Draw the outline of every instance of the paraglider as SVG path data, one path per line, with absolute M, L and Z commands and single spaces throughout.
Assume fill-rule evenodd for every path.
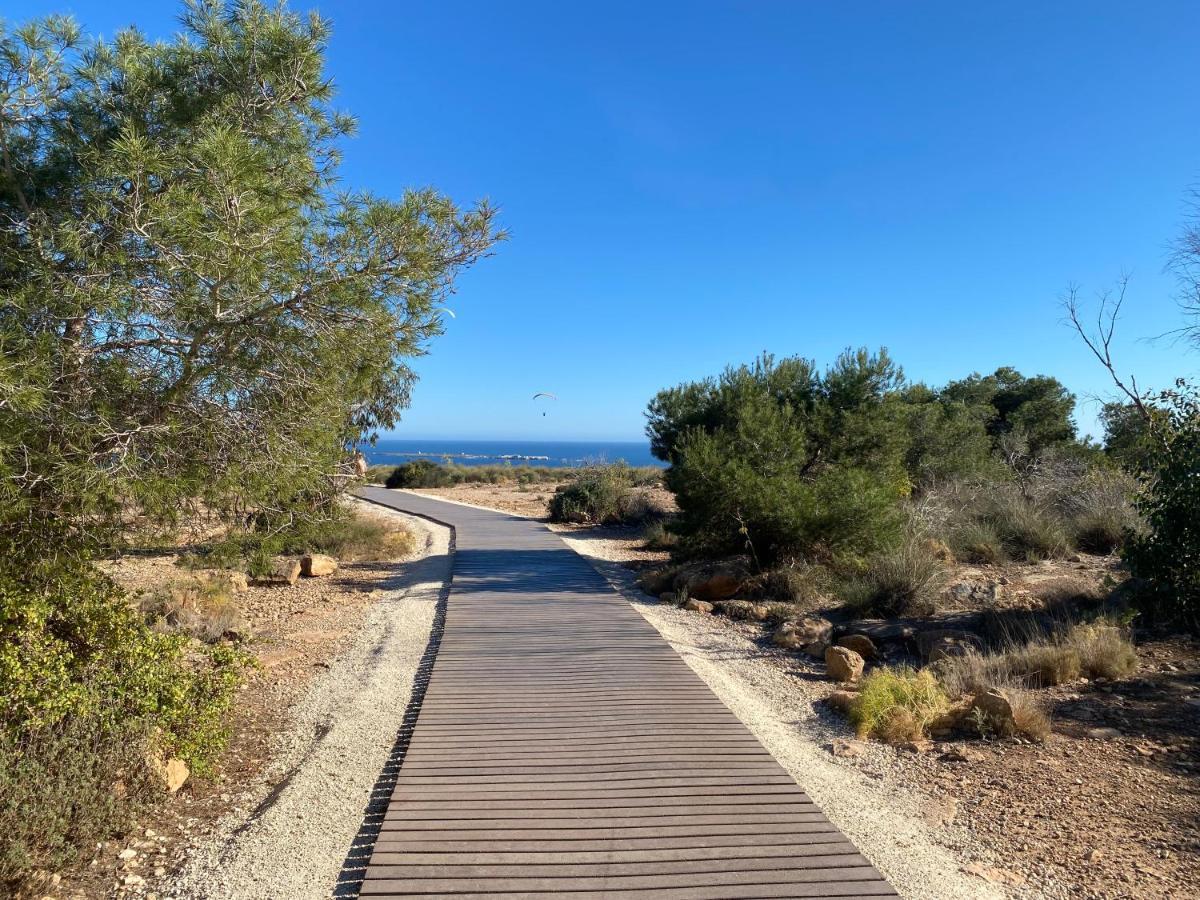
M 537 400 L 542 397 L 548 398 L 557 401 L 557 396 L 548 392 L 538 392 L 533 395 L 533 400 Z M 547 415 L 546 411 L 542 411 L 543 418 Z

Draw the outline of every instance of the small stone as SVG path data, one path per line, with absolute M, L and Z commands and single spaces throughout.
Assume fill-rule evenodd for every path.
M 144 883 L 144 879 L 142 876 L 135 874 L 130 874 L 123 877 L 123 884 L 126 886 L 136 886 Z
M 849 712 L 850 707 L 858 696 L 856 692 L 848 690 L 835 690 L 826 697 L 826 701 L 830 706 L 843 712 Z
M 138 856 L 137 851 L 132 848 L 124 848 L 118 855 L 118 859 L 125 861 L 126 860 L 130 860 Z
M 713 613 L 713 604 L 709 602 L 693 598 L 688 598 L 682 605 L 682 609 L 706 614 Z
M 978 751 L 964 747 L 952 747 L 945 751 L 938 757 L 940 761 L 947 763 L 967 763 L 980 761 L 983 757 Z
M 859 741 L 839 738 L 833 740 L 829 748 L 832 755 L 842 758 L 854 758 L 860 756 L 865 749 L 863 744 Z
M 1098 848 L 1093 848 L 1085 856 L 1086 861 L 1093 864 L 1101 861 L 1104 857 L 1104 852 Z
M 1119 730 L 1109 727 L 1096 727 L 1088 730 L 1087 736 L 1094 740 L 1111 740 L 1119 738 L 1123 735 Z
M 928 752 L 933 749 L 933 742 L 925 739 L 905 741 L 898 745 L 899 749 L 903 750 L 907 752 L 919 754 Z

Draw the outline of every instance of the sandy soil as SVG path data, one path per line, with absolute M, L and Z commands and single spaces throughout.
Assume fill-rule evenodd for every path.
M 303 579 L 294 587 L 254 587 L 237 597 L 250 650 L 260 665 L 244 686 L 234 708 L 231 743 L 214 778 L 194 779 L 124 841 L 103 845 L 81 878 L 64 879 L 55 897 L 142 896 L 152 898 L 315 898 L 352 892 L 372 839 L 370 810 L 390 794 L 397 741 L 419 667 L 423 666 L 439 600 L 449 574 L 449 531 L 424 520 L 356 501 L 360 514 L 390 519 L 415 535 L 417 551 L 404 561 L 349 563 L 327 579 Z M 147 588 L 181 574 L 170 558 L 130 558 L 112 567 L 115 575 L 131 588 Z M 123 861 L 118 854 L 131 849 L 136 855 Z
M 555 490 L 557 482 L 520 485 L 514 483 L 494 484 L 463 484 L 445 488 L 430 488 L 412 489 L 412 492 L 438 499 L 454 501 L 538 519 L 546 518 L 547 505 Z

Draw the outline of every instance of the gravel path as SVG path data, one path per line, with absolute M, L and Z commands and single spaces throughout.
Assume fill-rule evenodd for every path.
M 813 704 L 825 692 L 774 662 L 744 633 L 725 621 L 651 601 L 635 586 L 634 573 L 620 563 L 628 557 L 628 542 L 573 537 L 563 532 L 565 542 L 590 561 L 672 645 L 729 708 L 738 716 L 829 817 L 859 848 L 903 896 L 928 900 L 1005 897 L 996 887 L 961 872 L 961 860 L 935 841 L 922 819 L 923 810 L 897 783 L 886 780 L 887 752 L 867 745 L 863 752 L 876 767 L 872 777 L 839 762 L 827 749 L 835 737 L 844 737 L 844 730 L 823 721 Z
M 162 890 L 162 896 L 202 900 L 302 900 L 356 894 L 355 864 L 369 855 L 370 829 L 363 819 L 369 803 L 390 795 L 390 764 L 414 685 L 429 643 L 439 599 L 450 573 L 449 530 L 417 518 L 390 511 L 426 546 L 424 555 L 399 567 L 395 580 L 379 586 L 385 592 L 368 615 L 356 639 L 290 712 L 292 727 L 280 736 L 270 792 L 237 805 L 256 807 L 249 817 L 234 814 L 222 821 L 217 838 L 196 850 L 174 883 Z

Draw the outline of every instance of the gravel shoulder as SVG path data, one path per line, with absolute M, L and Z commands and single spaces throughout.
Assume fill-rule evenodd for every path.
M 415 517 L 377 510 L 381 514 L 398 516 L 425 549 L 418 557 L 396 568 L 394 577 L 375 586 L 380 592 L 358 631 L 288 713 L 286 727 L 278 734 L 265 775 L 234 804 L 233 811 L 222 819 L 207 842 L 194 849 L 172 883 L 160 886 L 161 896 L 213 900 L 220 898 L 300 900 L 354 892 L 356 867 L 369 851 L 369 835 L 364 829 L 364 815 L 374 794 L 386 791 L 386 772 L 430 637 L 439 600 L 450 573 L 449 530 Z
M 738 716 L 829 817 L 862 851 L 903 896 L 931 900 L 955 898 L 996 898 L 1006 896 L 1002 889 L 960 872 L 963 860 L 953 849 L 964 845 L 966 837 L 951 826 L 935 838 L 925 821 L 932 813 L 916 795 L 887 777 L 894 761 L 891 749 L 865 745 L 854 766 L 844 764 L 827 750 L 835 738 L 844 737 L 844 728 L 813 705 L 828 692 L 815 670 L 757 646 L 749 630 L 712 617 L 701 616 L 649 599 L 635 586 L 635 574 L 622 563 L 628 560 L 628 540 L 561 534 L 566 543 L 590 561 L 670 643 L 728 707 Z

